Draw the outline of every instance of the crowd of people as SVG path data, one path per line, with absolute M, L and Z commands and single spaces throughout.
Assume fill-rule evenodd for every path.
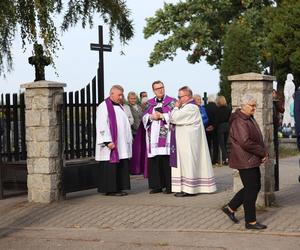
M 193 196 L 200 193 L 214 193 L 217 189 L 212 164 L 218 163 L 219 146 L 221 150 L 222 163 L 239 170 L 244 187 L 235 196 L 222 210 L 233 222 L 239 223 L 233 214 L 239 206 L 244 205 L 246 229 L 264 229 L 266 226 L 256 222 L 255 209 L 255 203 L 260 187 L 260 174 L 259 169 L 260 163 L 266 161 L 268 154 L 264 147 L 260 130 L 253 117 L 256 107 L 256 99 L 249 95 L 245 95 L 242 99 L 241 106 L 232 116 L 224 96 L 219 96 L 215 99 L 209 96 L 207 105 L 202 105 L 202 99 L 200 95 L 193 95 L 192 91 L 188 86 L 184 86 L 179 89 L 177 99 L 165 94 L 165 87 L 163 81 L 156 81 L 151 84 L 155 96 L 149 100 L 146 92 L 141 92 L 138 98 L 135 92 L 129 92 L 125 104 L 123 87 L 119 85 L 112 86 L 109 96 L 97 107 L 96 142 L 96 160 L 100 162 L 98 192 L 111 196 L 123 196 L 128 194 L 124 190 L 130 189 L 130 174 L 143 174 L 148 180 L 150 194 L 162 193 L 169 194 L 173 193 L 177 197 Z M 226 146 L 228 137 L 230 137 L 232 146 L 229 157 Z

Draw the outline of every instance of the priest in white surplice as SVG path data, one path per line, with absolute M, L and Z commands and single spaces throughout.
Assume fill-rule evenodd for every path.
M 199 109 L 192 99 L 193 94 L 189 87 L 186 86 L 179 89 L 178 101 L 175 104 L 175 108 L 172 110 L 170 118 L 170 123 L 175 125 L 173 131 L 171 142 L 171 153 L 170 164 L 172 167 L 172 192 L 176 192 L 175 197 L 182 197 L 200 193 L 210 193 L 216 191 L 216 185 L 208 147 L 204 128 L 199 110 Z
M 98 184 L 98 192 L 113 196 L 123 196 L 128 194 L 122 190 L 130 189 L 129 164 L 129 159 L 132 155 L 132 138 L 131 127 L 127 116 L 121 104 L 123 96 L 123 88 L 119 85 L 113 85 L 110 91 L 110 96 L 103 101 L 97 108 L 96 119 L 96 145 L 95 160 L 100 162 Z

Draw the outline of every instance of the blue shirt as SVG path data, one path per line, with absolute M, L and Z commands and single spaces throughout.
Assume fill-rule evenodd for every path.
M 204 125 L 205 127 L 208 123 L 208 117 L 204 106 L 200 106 L 199 108 L 202 119 Z

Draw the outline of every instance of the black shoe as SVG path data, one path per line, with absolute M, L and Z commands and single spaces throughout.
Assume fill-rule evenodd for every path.
M 226 166 L 229 165 L 228 160 L 225 161 L 224 160 L 222 165 Z
M 158 189 L 153 189 L 149 192 L 150 194 L 161 193 L 162 191 L 162 189 L 160 188 L 156 188 Z
M 109 192 L 104 195 L 108 196 L 125 196 L 129 194 L 126 192 L 120 191 L 118 192 Z
M 162 192 L 165 194 L 171 194 L 172 192 L 170 189 L 166 189 Z
M 245 226 L 246 229 L 251 229 L 258 230 L 265 229 L 268 227 L 265 225 L 261 224 L 257 222 L 254 224 L 246 223 Z
M 192 196 L 194 195 L 183 192 L 178 192 L 173 195 L 176 197 L 185 197 Z
M 222 211 L 235 223 L 238 224 L 239 222 L 239 220 L 235 217 L 234 212 L 232 212 L 229 210 L 227 206 L 223 206 L 225 207 L 222 207 Z

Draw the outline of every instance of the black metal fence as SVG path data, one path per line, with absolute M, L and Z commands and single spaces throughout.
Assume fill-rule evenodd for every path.
M 93 78 L 92 82 L 84 88 L 79 91 L 64 93 L 64 136 L 65 154 L 66 160 L 83 158 L 88 157 L 94 156 L 95 149 L 96 127 L 96 110 L 98 103 L 97 89 L 96 78 Z
M 1 94 L 0 105 L 0 162 L 13 162 L 21 160 L 26 160 L 27 155 L 26 154 L 25 129 L 25 108 L 24 93 L 19 94 Z
M 4 198 L 4 186 L 8 187 L 13 186 L 14 189 L 26 189 L 26 175 L 27 171 L 26 166 L 26 157 L 27 159 L 25 136 L 25 108 L 24 93 L 19 94 L 1 94 L 0 99 L 0 199 Z M 9 192 L 12 196 L 13 193 Z

